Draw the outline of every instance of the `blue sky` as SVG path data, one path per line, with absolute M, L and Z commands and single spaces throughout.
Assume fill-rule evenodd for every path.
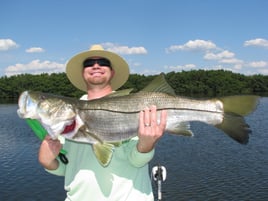
M 64 72 L 66 62 L 77 53 L 87 50 L 94 44 L 102 44 L 105 49 L 117 52 L 129 63 L 131 73 L 146 74 L 156 74 L 161 72 L 197 70 L 202 69 L 223 69 L 247 75 L 258 74 L 268 75 L 268 0 L 227 0 L 223 1 L 211 0 L 99 0 L 42 0 L 2 0 L 0 16 L 0 76 L 9 76 L 24 73 L 36 74 L 41 73 Z

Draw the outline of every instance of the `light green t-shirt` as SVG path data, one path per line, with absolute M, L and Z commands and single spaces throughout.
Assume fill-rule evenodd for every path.
M 59 168 L 53 171 L 49 171 L 50 173 L 62 176 L 65 176 L 65 189 L 67 193 L 66 201 L 154 201 L 148 166 L 149 161 L 154 157 L 154 150 L 148 153 L 142 153 L 138 152 L 137 147 L 138 137 L 134 137 L 126 143 L 124 143 L 120 146 L 114 149 L 113 157 L 109 165 L 106 167 L 101 166 L 96 158 L 91 145 L 84 143 L 79 143 L 67 140 L 63 146 L 63 149 L 67 151 L 66 156 L 70 162 L 66 165 L 59 160 L 60 164 Z M 82 100 L 87 100 L 87 95 L 81 97 Z
M 53 171 L 47 171 L 55 175 L 65 176 L 65 189 L 67 192 L 67 196 L 66 201 L 72 200 L 73 201 L 154 201 L 148 167 L 148 162 L 153 158 L 154 150 L 148 153 L 139 153 L 136 146 L 139 137 L 135 137 L 128 142 L 123 144 L 119 147 L 115 148 L 112 160 L 108 166 L 104 167 L 100 165 L 95 156 L 91 144 L 79 143 L 66 140 L 63 147 L 67 152 L 66 156 L 70 162 L 66 165 L 60 162 L 60 165 L 58 169 Z

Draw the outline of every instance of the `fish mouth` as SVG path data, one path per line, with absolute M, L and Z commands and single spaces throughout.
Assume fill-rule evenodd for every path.
M 18 116 L 21 118 L 29 118 L 29 117 L 34 114 L 32 114 L 32 110 L 35 106 L 34 102 L 32 100 L 29 95 L 29 92 L 28 91 L 24 91 L 20 96 L 18 101 L 18 105 L 19 109 L 17 111 Z
M 19 110 L 18 108 L 17 112 L 19 116 L 20 117 L 22 118 L 25 113 L 25 105 L 28 93 L 26 90 L 25 92 L 23 92 L 19 97 L 18 104 Z

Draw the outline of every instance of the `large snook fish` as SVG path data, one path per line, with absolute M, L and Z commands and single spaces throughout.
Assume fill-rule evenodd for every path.
M 62 136 L 70 140 L 89 143 L 93 145 L 93 149 L 97 158 L 102 165 L 107 166 L 111 159 L 114 146 L 118 146 L 122 142 L 136 136 L 139 124 L 139 112 L 145 108 L 153 105 L 157 105 L 158 115 L 158 122 L 160 118 L 160 110 L 167 110 L 167 119 L 166 132 L 180 135 L 193 136 L 188 122 L 197 121 L 212 125 L 220 129 L 232 138 L 240 143 L 245 144 L 248 142 L 249 134 L 251 131 L 243 116 L 250 114 L 257 106 L 259 97 L 251 95 L 239 96 L 232 96 L 215 99 L 195 99 L 176 96 L 173 89 L 168 85 L 163 75 L 160 75 L 141 91 L 137 93 L 128 93 L 131 91 L 120 91 L 103 98 L 87 101 L 38 92 L 26 91 L 21 94 L 18 104 L 19 105 L 18 114 L 21 118 L 29 118 L 38 120 L 54 139 Z

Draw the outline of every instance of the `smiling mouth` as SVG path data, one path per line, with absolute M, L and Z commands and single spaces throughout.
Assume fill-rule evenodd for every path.
M 91 73 L 91 75 L 101 75 L 105 73 L 102 72 L 95 72 Z
M 70 124 L 65 126 L 65 127 L 62 133 L 60 134 L 66 134 L 73 131 L 75 129 L 76 121 L 77 120 L 72 120 L 74 121 Z

